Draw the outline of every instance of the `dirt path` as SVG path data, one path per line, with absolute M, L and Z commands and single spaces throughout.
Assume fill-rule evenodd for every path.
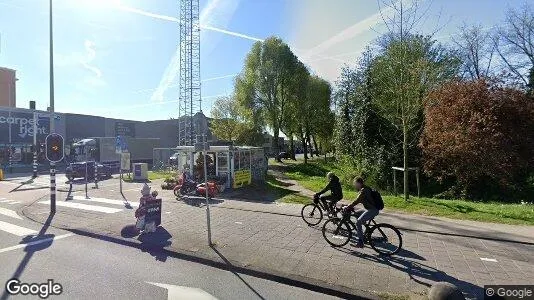
M 310 197 L 312 196 L 316 193 L 300 185 L 297 181 L 290 179 L 278 168 L 276 170 L 274 169 L 269 169 L 267 173 L 273 176 L 274 176 L 277 181 L 281 182 L 286 189 L 296 192 L 305 197 Z

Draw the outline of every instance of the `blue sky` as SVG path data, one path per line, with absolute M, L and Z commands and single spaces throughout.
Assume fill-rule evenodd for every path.
M 98 115 L 136 120 L 168 119 L 177 115 L 179 65 L 173 62 L 178 47 L 179 30 L 177 22 L 179 7 L 179 0 L 54 0 L 55 111 Z M 365 46 L 385 30 L 378 14 L 379 8 L 376 0 L 200 0 L 201 15 L 201 66 L 203 109 L 208 116 L 213 101 L 218 96 L 232 93 L 232 76 L 241 70 L 244 58 L 255 40 L 277 35 L 286 41 L 297 55 L 318 75 L 332 82 L 338 75 L 342 64 L 352 64 Z M 29 100 L 36 100 L 38 109 L 46 109 L 49 100 L 48 71 L 48 0 L 0 0 L 0 66 L 17 69 L 17 106 L 28 107 Z M 431 4 L 427 17 L 420 29 L 426 33 L 441 28 L 437 35 L 440 41 L 447 42 L 463 22 L 479 24 L 488 28 L 502 21 L 506 7 L 519 7 L 524 0 L 435 0 L 422 2 L 424 7 Z

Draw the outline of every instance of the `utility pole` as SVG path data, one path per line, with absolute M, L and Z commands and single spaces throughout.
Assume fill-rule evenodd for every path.
M 213 243 L 212 244 L 211 234 L 210 213 L 209 197 L 208 189 L 208 187 L 209 189 L 207 177 L 208 176 L 207 169 L 207 156 L 208 144 L 206 141 L 206 135 L 204 134 L 203 146 L 204 166 L 204 185 L 205 189 L 206 207 L 207 221 L 208 243 L 210 247 Z
M 33 113 L 34 118 L 33 130 L 33 172 L 33 178 L 36 178 L 37 176 L 37 150 L 37 128 L 38 116 L 36 117 L 37 114 L 34 109 L 34 115 Z
M 50 69 L 50 76 L 49 80 L 50 84 L 50 134 L 55 133 L 55 129 L 54 102 L 54 75 L 53 52 L 53 8 L 52 4 L 53 0 L 49 0 L 49 43 L 50 47 L 49 51 Z M 55 166 L 55 162 L 50 162 L 50 213 L 53 214 L 56 212 L 56 195 Z

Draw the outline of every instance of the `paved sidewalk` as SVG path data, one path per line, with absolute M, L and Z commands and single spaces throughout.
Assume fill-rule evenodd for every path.
M 417 295 L 424 294 L 433 282 L 446 281 L 454 283 L 469 295 L 481 298 L 484 284 L 534 284 L 534 226 L 514 226 L 450 220 L 438 218 L 388 213 L 381 214 L 376 221 L 390 223 L 402 229 L 404 250 L 397 255 L 389 258 L 379 256 L 370 248 L 356 249 L 349 245 L 340 249 L 331 248 L 324 240 L 319 227 L 308 227 L 300 217 L 301 205 L 284 204 L 229 200 L 215 200 L 211 210 L 211 220 L 213 240 L 216 244 L 216 251 L 207 246 L 206 211 L 201 199 L 186 202 L 175 200 L 171 191 L 163 191 L 154 183 L 163 200 L 162 227 L 152 238 L 128 236 L 125 226 L 134 224 L 133 209 L 111 214 L 83 211 L 59 206 L 51 225 L 72 230 L 78 233 L 90 233 L 96 236 L 106 236 L 143 245 L 155 256 L 162 255 L 150 250 L 163 247 L 169 250 L 249 269 L 359 294 L 365 291 Z M 48 206 L 37 202 L 21 210 L 22 215 L 42 223 L 47 217 Z M 119 194 L 103 190 L 92 190 L 89 196 L 120 199 Z M 129 200 L 138 201 L 139 190 L 130 189 L 124 193 Z M 66 194 L 60 193 L 58 199 L 65 199 Z

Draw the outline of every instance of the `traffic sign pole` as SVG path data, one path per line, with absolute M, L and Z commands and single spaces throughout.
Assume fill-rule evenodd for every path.
M 51 214 L 56 213 L 56 180 L 55 175 L 56 171 L 55 167 L 55 163 L 61 161 L 64 157 L 64 140 L 62 136 L 58 134 L 52 133 L 46 137 L 46 156 L 50 163 L 50 204 Z

